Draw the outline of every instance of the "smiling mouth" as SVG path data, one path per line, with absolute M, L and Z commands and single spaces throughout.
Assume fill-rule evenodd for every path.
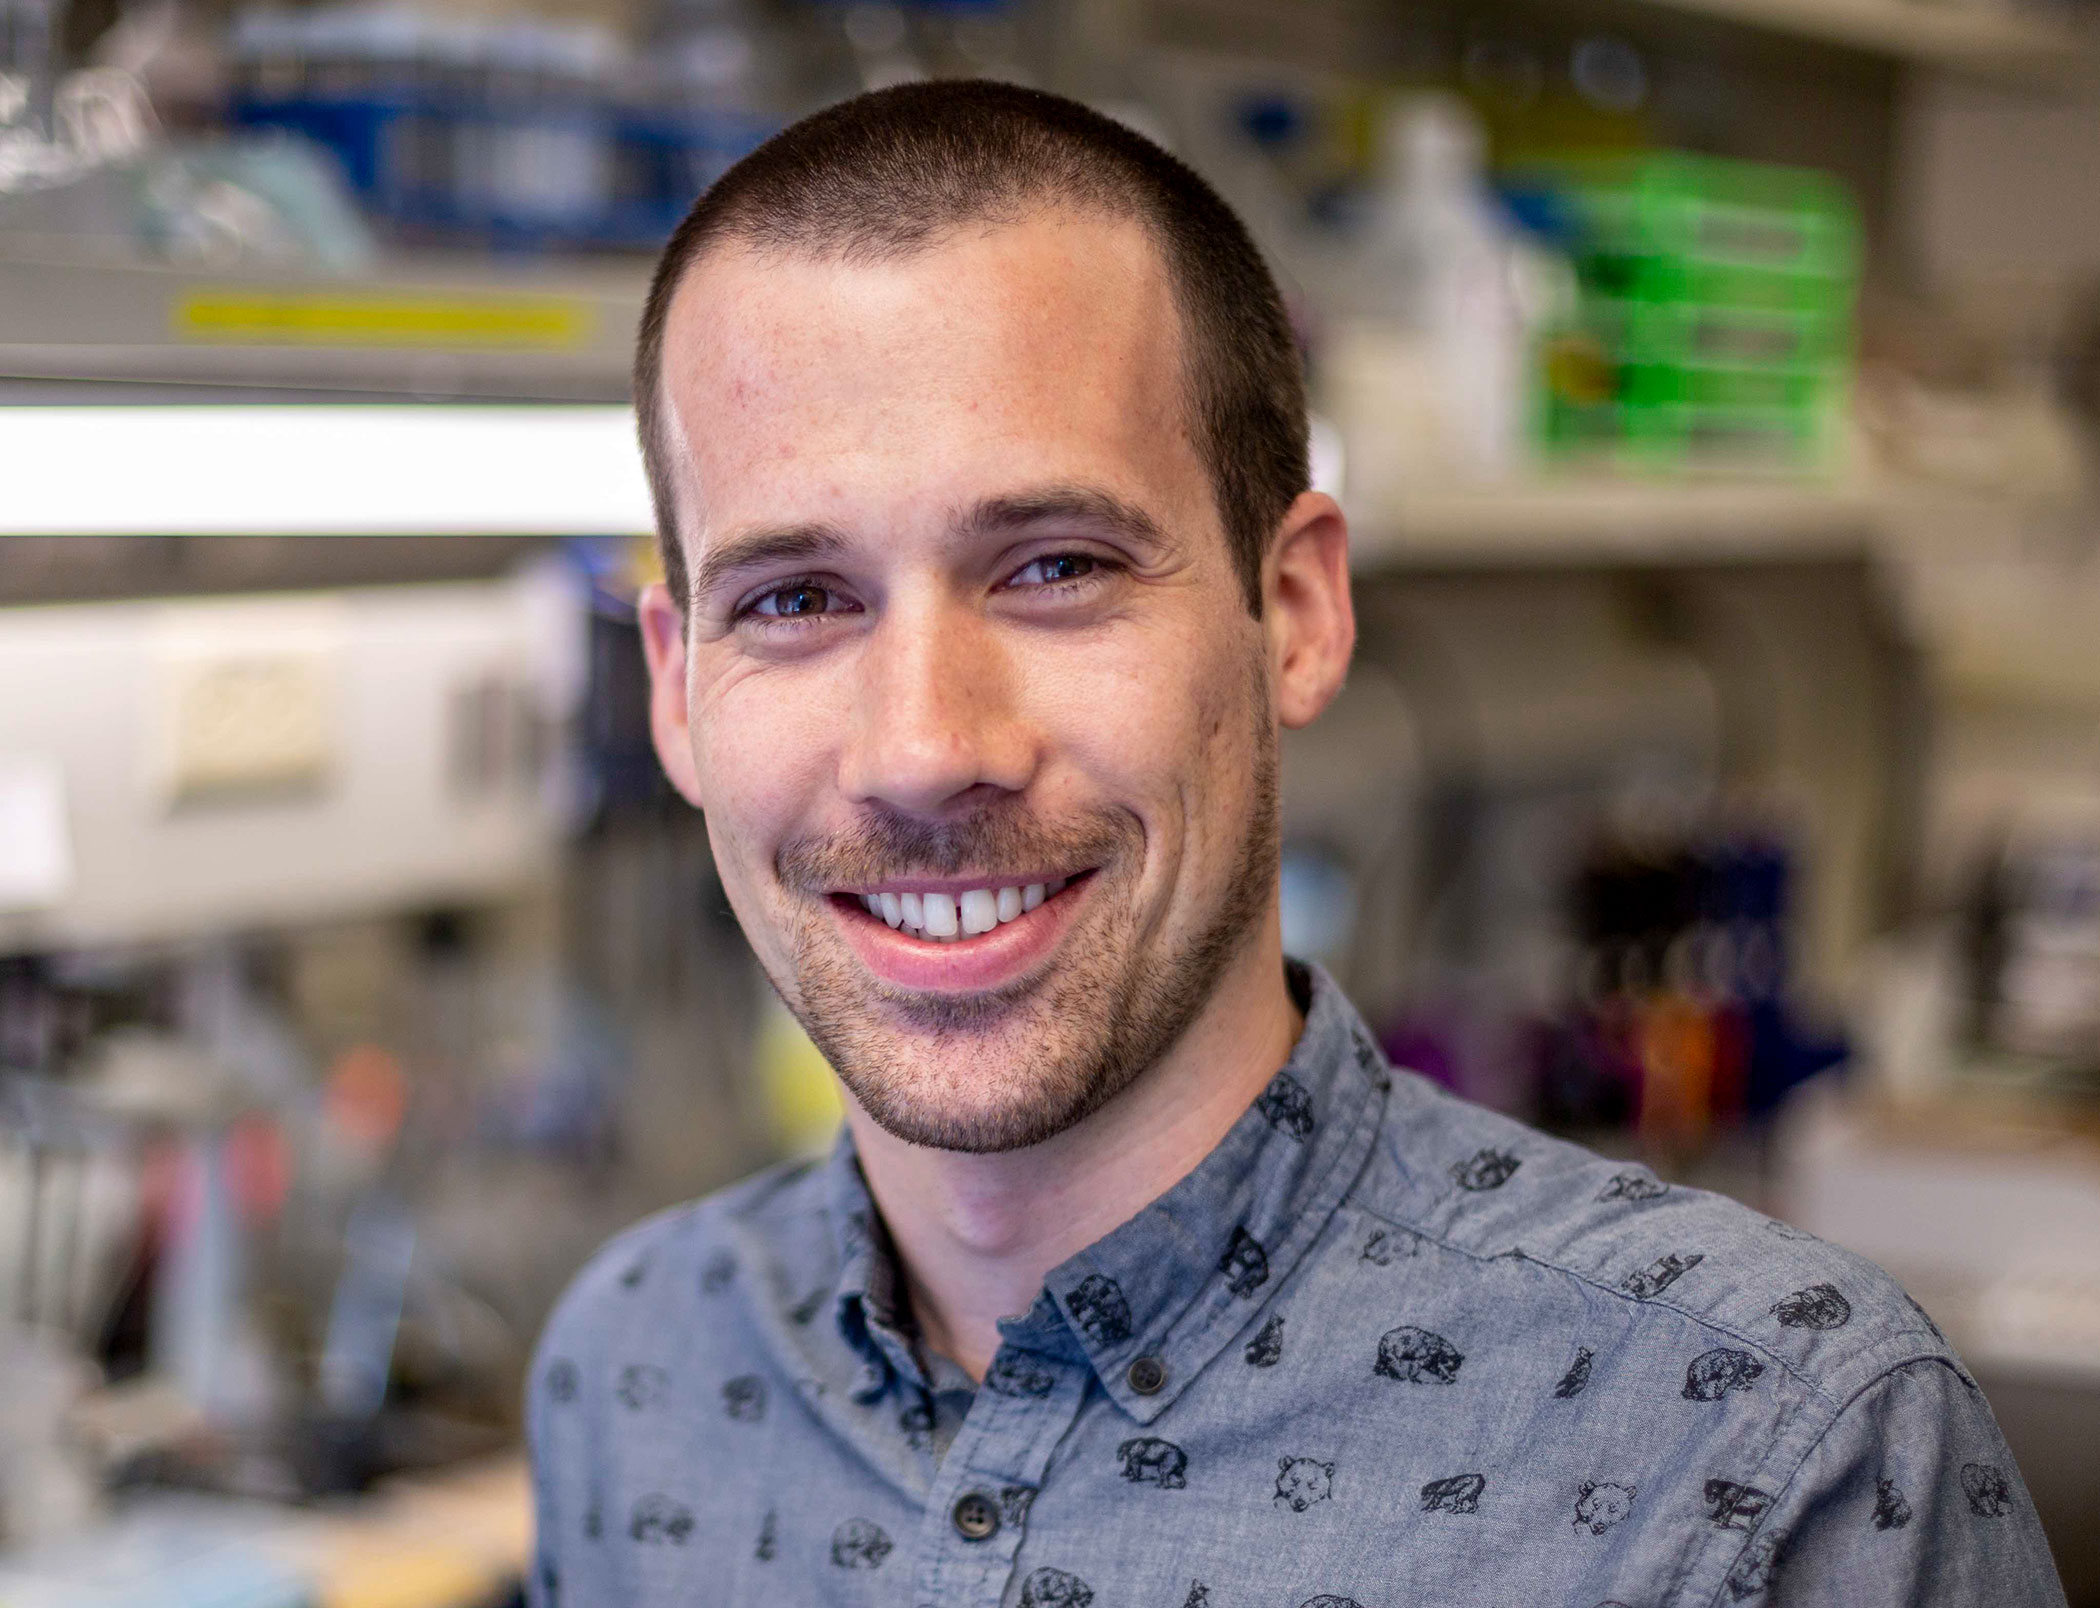
M 836 901 L 864 910 L 866 914 L 908 937 L 933 944 L 957 943 L 987 934 L 1030 913 L 1073 884 L 1092 874 L 1089 870 L 1072 876 L 1027 883 L 991 883 L 964 889 L 835 894 Z

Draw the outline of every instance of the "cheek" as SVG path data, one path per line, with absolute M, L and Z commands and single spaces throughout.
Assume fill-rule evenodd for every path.
M 807 825 L 813 801 L 833 771 L 833 760 L 822 734 L 837 727 L 821 718 L 822 700 L 815 690 L 778 686 L 769 677 L 729 674 L 710 682 L 697 678 L 689 713 L 701 799 L 724 878 L 763 883 L 779 843 Z
M 1130 806 L 1144 820 L 1153 855 L 1202 862 L 1165 870 L 1176 879 L 1203 872 L 1220 837 L 1237 849 L 1253 761 L 1252 683 L 1241 643 L 1190 632 L 1145 632 L 1129 652 L 1092 656 L 1071 678 L 1061 677 L 1049 705 L 1054 746 L 1064 751 L 1106 801 Z

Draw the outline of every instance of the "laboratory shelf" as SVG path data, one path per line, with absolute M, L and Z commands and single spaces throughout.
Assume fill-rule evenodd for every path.
M 1641 480 L 1603 477 L 1544 479 L 1504 487 L 1419 494 L 1380 514 L 1353 519 L 1353 566 L 1360 572 L 1430 568 L 1606 567 L 1818 560 L 1862 555 L 1872 547 L 1879 505 L 1867 490 L 1816 483 L 1716 480 Z
M 1640 0 L 1653 8 L 1706 17 L 1808 40 L 1857 49 L 1911 63 L 2002 77 L 2045 79 L 2070 76 L 2093 61 L 2091 41 L 2074 27 L 2008 3 L 1965 3 L 1961 0 Z

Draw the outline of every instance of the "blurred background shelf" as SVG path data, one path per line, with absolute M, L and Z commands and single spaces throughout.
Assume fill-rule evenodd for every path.
M 1959 0 L 1641 0 L 1659 9 L 1735 23 L 1792 37 L 1861 50 L 1914 64 L 1993 76 L 2042 80 L 2067 77 L 2091 66 L 2093 53 L 2089 35 L 2055 17 L 2008 5 L 1963 3 Z
M 1862 555 L 1869 549 L 1877 508 L 1869 494 L 1825 487 L 1738 481 L 1662 482 L 1600 476 L 1407 498 L 1388 514 L 1354 522 L 1352 559 L 1360 572 L 1413 568 L 1517 568 L 1780 562 Z

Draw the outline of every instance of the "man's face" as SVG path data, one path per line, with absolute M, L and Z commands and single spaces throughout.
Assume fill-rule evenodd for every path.
M 1268 638 L 1246 608 L 1207 477 L 1186 432 L 1178 318 L 1157 253 L 1136 225 L 1049 211 L 1014 225 L 966 230 L 923 254 L 868 266 L 720 248 L 692 270 L 675 298 L 663 349 L 668 434 L 693 595 L 682 649 L 674 609 L 660 593 L 645 609 L 659 750 L 672 777 L 703 810 L 725 890 L 766 972 L 870 1117 L 908 1142 L 982 1152 L 1035 1143 L 1078 1121 L 1173 1045 L 1257 924 L 1273 920 L 1275 727 Z

